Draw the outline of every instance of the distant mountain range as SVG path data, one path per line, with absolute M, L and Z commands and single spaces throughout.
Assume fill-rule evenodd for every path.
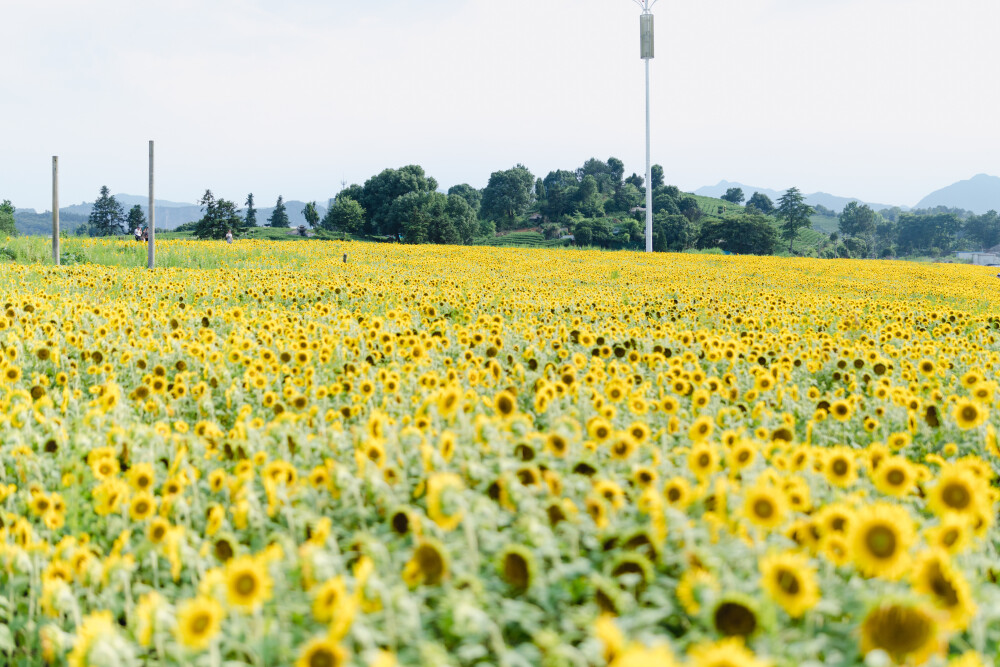
M 979 174 L 970 179 L 958 182 L 929 194 L 918 203 L 916 208 L 933 208 L 939 206 L 956 207 L 971 211 L 978 214 L 984 213 L 990 210 L 1000 211 L 1000 177 L 983 174 Z
M 183 224 L 201 219 L 204 214 L 200 205 L 191 203 L 182 203 L 156 199 L 154 205 L 157 229 L 167 230 L 174 229 Z M 35 231 L 34 227 L 39 226 L 38 222 L 44 217 L 51 221 L 51 211 L 39 213 L 32 209 L 17 209 L 14 214 L 20 233 L 51 233 L 50 222 L 47 231 Z M 61 223 L 64 216 L 66 224 L 62 225 L 70 232 L 82 220 L 88 218 L 94 204 L 86 202 L 60 208 Z M 305 206 L 305 202 L 290 200 L 284 202 L 291 227 L 307 224 L 301 212 Z M 121 193 L 113 196 L 123 206 L 126 212 L 134 205 L 139 205 L 147 215 L 148 197 Z M 259 226 L 265 226 L 276 207 L 257 208 L 256 220 Z M 322 219 L 326 212 L 326 206 L 317 203 L 317 211 Z M 239 215 L 245 215 L 245 209 L 239 209 Z
M 706 186 L 693 191 L 697 195 L 719 198 L 730 188 L 738 187 L 742 189 L 747 200 L 757 191 L 766 195 L 775 203 L 785 192 L 766 188 L 752 186 L 724 180 L 713 186 Z M 806 203 L 812 206 L 820 205 L 839 213 L 849 202 L 856 201 L 867 204 L 876 211 L 887 208 L 893 208 L 893 205 L 865 202 L 855 198 L 837 196 L 822 192 L 804 194 Z M 909 207 L 899 207 L 906 211 Z
M 970 179 L 958 182 L 936 191 L 923 198 L 913 208 L 917 209 L 934 208 L 940 206 L 963 209 L 978 214 L 993 210 L 1000 211 L 1000 177 L 983 174 L 979 174 Z M 765 194 L 775 202 L 782 196 L 783 192 L 771 189 L 752 186 L 724 180 L 713 186 L 706 186 L 694 191 L 694 194 L 719 198 L 730 188 L 741 187 L 748 200 L 756 191 Z M 820 205 L 839 213 L 849 202 L 856 201 L 867 204 L 876 210 L 894 207 L 892 205 L 868 202 L 855 198 L 837 196 L 821 192 L 805 194 L 805 202 L 813 206 Z M 898 206 L 903 210 L 912 210 L 906 206 Z

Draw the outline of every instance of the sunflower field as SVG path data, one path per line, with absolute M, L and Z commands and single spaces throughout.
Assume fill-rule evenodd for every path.
M 0 660 L 7 665 L 373 666 L 736 667 L 847 665 L 994 665 L 1000 650 L 1000 530 L 997 526 L 1000 282 L 988 269 L 958 265 L 348 243 L 162 242 L 157 252 L 166 267 L 151 272 L 129 265 L 143 250 L 94 239 L 80 243 L 79 257 L 106 257 L 105 264 L 0 264 Z

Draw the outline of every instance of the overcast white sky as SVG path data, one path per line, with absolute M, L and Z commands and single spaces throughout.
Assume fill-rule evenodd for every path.
M 0 195 L 21 207 L 50 208 L 50 156 L 60 155 L 61 205 L 94 200 L 102 183 L 115 192 L 146 193 L 147 140 L 157 141 L 157 198 L 194 202 L 205 189 L 241 202 L 251 190 L 261 206 L 285 198 L 324 201 L 340 189 L 340 181 L 360 182 L 384 168 L 419 163 L 445 188 L 463 181 L 482 188 L 491 172 L 523 162 L 539 177 L 556 168 L 574 168 L 591 156 L 623 158 L 628 173 L 644 171 L 644 74 L 638 51 L 638 7 L 626 0 L 0 0 Z M 911 205 L 931 191 L 981 172 L 1000 174 L 999 0 L 661 0 L 656 6 L 656 58 L 652 63 L 653 159 L 664 166 L 667 180 L 689 190 L 724 179 L 779 189 L 794 186 L 885 203 Z

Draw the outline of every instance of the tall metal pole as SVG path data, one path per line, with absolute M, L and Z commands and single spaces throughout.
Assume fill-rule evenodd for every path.
M 633 0 L 642 8 L 642 14 L 640 18 L 640 56 L 645 61 L 646 105 L 646 174 L 645 178 L 646 190 L 646 204 L 645 208 L 646 220 L 645 238 L 646 242 L 646 252 L 653 252 L 653 208 L 652 204 L 653 192 L 651 166 L 651 140 L 650 79 L 650 61 L 654 56 L 654 26 L 651 8 L 658 0 Z
M 59 209 L 58 186 L 58 156 L 52 156 L 52 251 L 53 261 L 56 266 L 60 265 L 60 232 Z
M 646 91 L 646 207 L 645 211 L 646 217 L 645 233 L 646 243 L 646 252 L 653 252 L 653 236 L 652 227 L 653 205 L 652 206 L 653 192 L 651 173 L 650 106 L 650 61 L 647 57 L 645 61 Z
M 155 265 L 155 217 L 154 194 L 154 143 L 151 139 L 149 142 L 149 189 L 148 212 L 148 269 L 152 270 Z

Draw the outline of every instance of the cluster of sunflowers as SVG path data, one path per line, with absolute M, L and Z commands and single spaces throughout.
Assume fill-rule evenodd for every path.
M 160 257 L 226 254 L 221 270 L 0 265 L 0 654 L 7 664 L 130 665 L 414 665 L 779 667 L 805 665 L 993 665 L 1000 649 L 997 407 L 1000 358 L 1000 289 L 984 268 L 878 262 L 323 243 L 284 244 L 287 266 L 273 266 L 267 242 L 228 246 L 166 241 Z

